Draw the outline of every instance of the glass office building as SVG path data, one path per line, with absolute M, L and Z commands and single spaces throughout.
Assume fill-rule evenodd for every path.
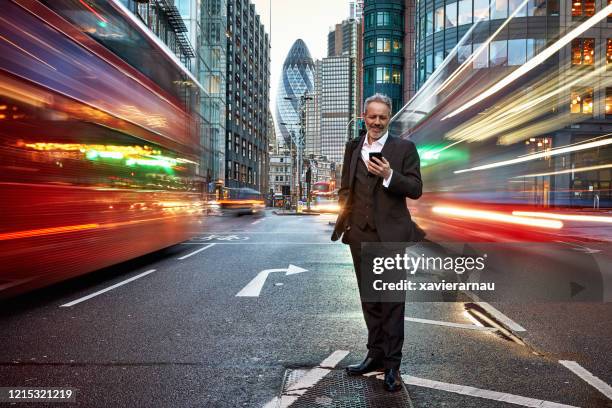
M 379 0 L 375 1 L 365 1 L 363 15 L 364 30 L 363 35 L 363 100 L 375 93 L 384 93 L 393 100 L 393 113 L 397 112 L 403 105 L 404 45 L 404 20 L 405 0 Z

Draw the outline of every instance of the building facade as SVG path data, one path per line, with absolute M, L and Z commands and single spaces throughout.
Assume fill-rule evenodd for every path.
M 347 56 L 336 56 L 322 59 L 321 68 L 321 117 L 320 121 L 321 141 L 321 155 L 326 156 L 329 161 L 341 164 L 343 159 L 345 143 L 352 136 L 351 127 L 356 121 L 352 121 L 354 110 L 354 90 L 355 86 L 354 79 L 354 58 Z
M 393 103 L 393 113 L 397 112 L 403 105 L 404 67 L 405 62 L 404 51 L 405 0 L 368 0 L 364 1 L 363 18 L 364 27 L 363 32 L 363 100 L 376 93 L 382 93 L 390 97 Z
M 226 154 L 225 185 L 229 187 L 249 187 L 260 191 L 268 184 L 268 125 L 269 113 L 270 41 L 253 3 L 248 0 L 227 0 L 227 41 L 226 100 L 227 104 L 226 115 Z
M 312 99 L 306 101 L 305 113 L 306 117 L 306 121 L 305 125 L 306 129 L 305 140 L 305 157 L 321 155 L 321 129 L 320 125 L 321 113 L 321 94 L 322 90 L 321 81 L 322 68 L 321 70 L 322 60 L 316 60 L 314 64 L 315 65 L 314 76 L 315 83 Z

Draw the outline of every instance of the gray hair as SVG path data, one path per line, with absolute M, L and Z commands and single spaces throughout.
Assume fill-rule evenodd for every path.
M 367 110 L 368 105 L 372 102 L 379 102 L 385 104 L 389 108 L 390 114 L 392 111 L 392 101 L 389 97 L 385 95 L 380 93 L 377 93 L 373 95 L 364 100 L 363 110 L 364 114 Z

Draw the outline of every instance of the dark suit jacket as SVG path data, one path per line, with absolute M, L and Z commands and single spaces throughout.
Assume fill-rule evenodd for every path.
M 420 162 L 417 150 L 412 141 L 389 136 L 382 150 L 383 157 L 389 162 L 393 172 L 389 187 L 385 188 L 382 184 L 383 179 L 379 177 L 374 192 L 374 212 L 376 229 L 381 242 L 415 242 L 424 239 L 424 232 L 412 221 L 406 205 L 406 198 L 417 199 L 422 195 L 422 183 L 420 171 Z M 336 241 L 351 227 L 349 222 L 352 203 L 360 198 L 353 195 L 353 186 L 357 164 L 361 157 L 361 149 L 367 134 L 360 138 L 348 142 L 345 151 L 342 172 L 341 186 L 339 190 L 339 202 L 342 209 L 337 219 L 331 240 Z M 345 234 L 341 242 L 349 243 Z

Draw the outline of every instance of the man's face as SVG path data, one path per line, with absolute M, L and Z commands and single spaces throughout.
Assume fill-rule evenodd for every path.
M 364 115 L 365 117 L 365 122 L 369 137 L 376 140 L 383 136 L 387 130 L 390 119 L 390 112 L 388 106 L 381 102 L 372 101 L 367 105 L 367 109 Z

